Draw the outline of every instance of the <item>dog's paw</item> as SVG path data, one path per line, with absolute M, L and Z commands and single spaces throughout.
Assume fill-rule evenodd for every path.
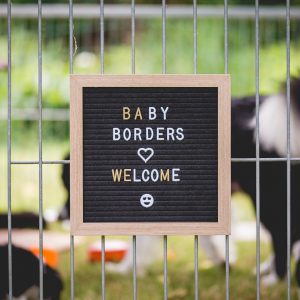
M 272 273 L 270 272 L 274 272 L 275 264 L 275 260 L 274 255 L 271 255 L 269 258 L 260 265 L 260 274 L 262 275 L 266 275 Z
M 273 272 L 267 275 L 262 276 L 261 282 L 263 286 L 268 287 L 275 285 L 279 280 L 279 278 L 276 273 Z
M 274 271 L 275 266 L 274 255 L 271 255 L 269 258 L 262 263 L 260 265 L 260 270 L 259 268 L 260 275 L 264 276 L 271 273 L 271 272 L 275 272 Z M 253 275 L 255 275 L 257 274 L 257 270 L 255 266 L 252 271 Z
M 111 273 L 126 274 L 130 273 L 132 269 L 124 264 L 120 263 L 106 263 L 105 266 L 106 270 Z

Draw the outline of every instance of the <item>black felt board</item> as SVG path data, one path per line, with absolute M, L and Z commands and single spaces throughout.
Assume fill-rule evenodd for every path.
M 186 88 L 102 88 L 90 88 L 83 88 L 83 219 L 84 223 L 100 222 L 218 222 L 218 88 L 198 87 Z M 150 170 L 154 169 L 179 168 L 180 181 L 149 182 L 113 182 L 112 169 L 124 169 L 136 169 L 138 174 L 144 169 Z M 156 128 L 161 127 L 183 128 L 184 140 L 159 141 L 155 139 L 146 141 L 144 132 L 146 127 Z M 142 129 L 141 141 L 137 140 L 123 141 L 113 141 L 113 127 L 122 129 L 138 127 Z M 123 120 L 122 111 L 125 106 L 130 107 L 133 115 L 137 106 L 141 109 L 143 120 Z M 166 120 L 162 119 L 161 112 L 157 120 L 148 120 L 148 112 L 149 106 L 154 107 L 159 111 L 161 107 L 169 107 Z M 138 156 L 137 152 L 140 147 L 152 148 L 155 154 L 146 163 Z M 140 197 L 144 194 L 151 194 L 154 200 L 153 206 L 146 208 L 140 204 Z

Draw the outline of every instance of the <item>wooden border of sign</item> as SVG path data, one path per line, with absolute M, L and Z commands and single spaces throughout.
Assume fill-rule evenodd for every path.
M 70 177 L 71 183 L 70 187 L 71 199 L 71 233 L 74 235 L 203 235 L 230 234 L 231 222 L 231 149 L 231 107 L 230 84 L 230 75 L 226 74 L 222 75 L 71 75 L 70 84 L 70 132 L 71 146 Z M 218 87 L 218 222 L 127 222 L 83 223 L 83 118 L 82 113 L 83 91 L 83 87 Z

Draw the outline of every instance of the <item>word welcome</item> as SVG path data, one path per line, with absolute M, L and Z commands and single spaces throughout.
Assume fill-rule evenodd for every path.
M 144 170 L 131 169 L 127 168 L 129 169 L 112 169 L 112 177 L 114 182 L 156 182 L 160 182 L 169 181 L 176 182 L 180 181 L 179 174 L 180 170 L 179 168 L 165 169 L 151 169 L 153 170 L 143 169 Z

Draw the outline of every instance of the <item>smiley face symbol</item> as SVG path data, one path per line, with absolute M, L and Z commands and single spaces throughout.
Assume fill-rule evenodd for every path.
M 140 202 L 143 207 L 148 208 L 152 206 L 154 202 L 154 199 L 152 195 L 150 194 L 143 194 L 140 198 Z

